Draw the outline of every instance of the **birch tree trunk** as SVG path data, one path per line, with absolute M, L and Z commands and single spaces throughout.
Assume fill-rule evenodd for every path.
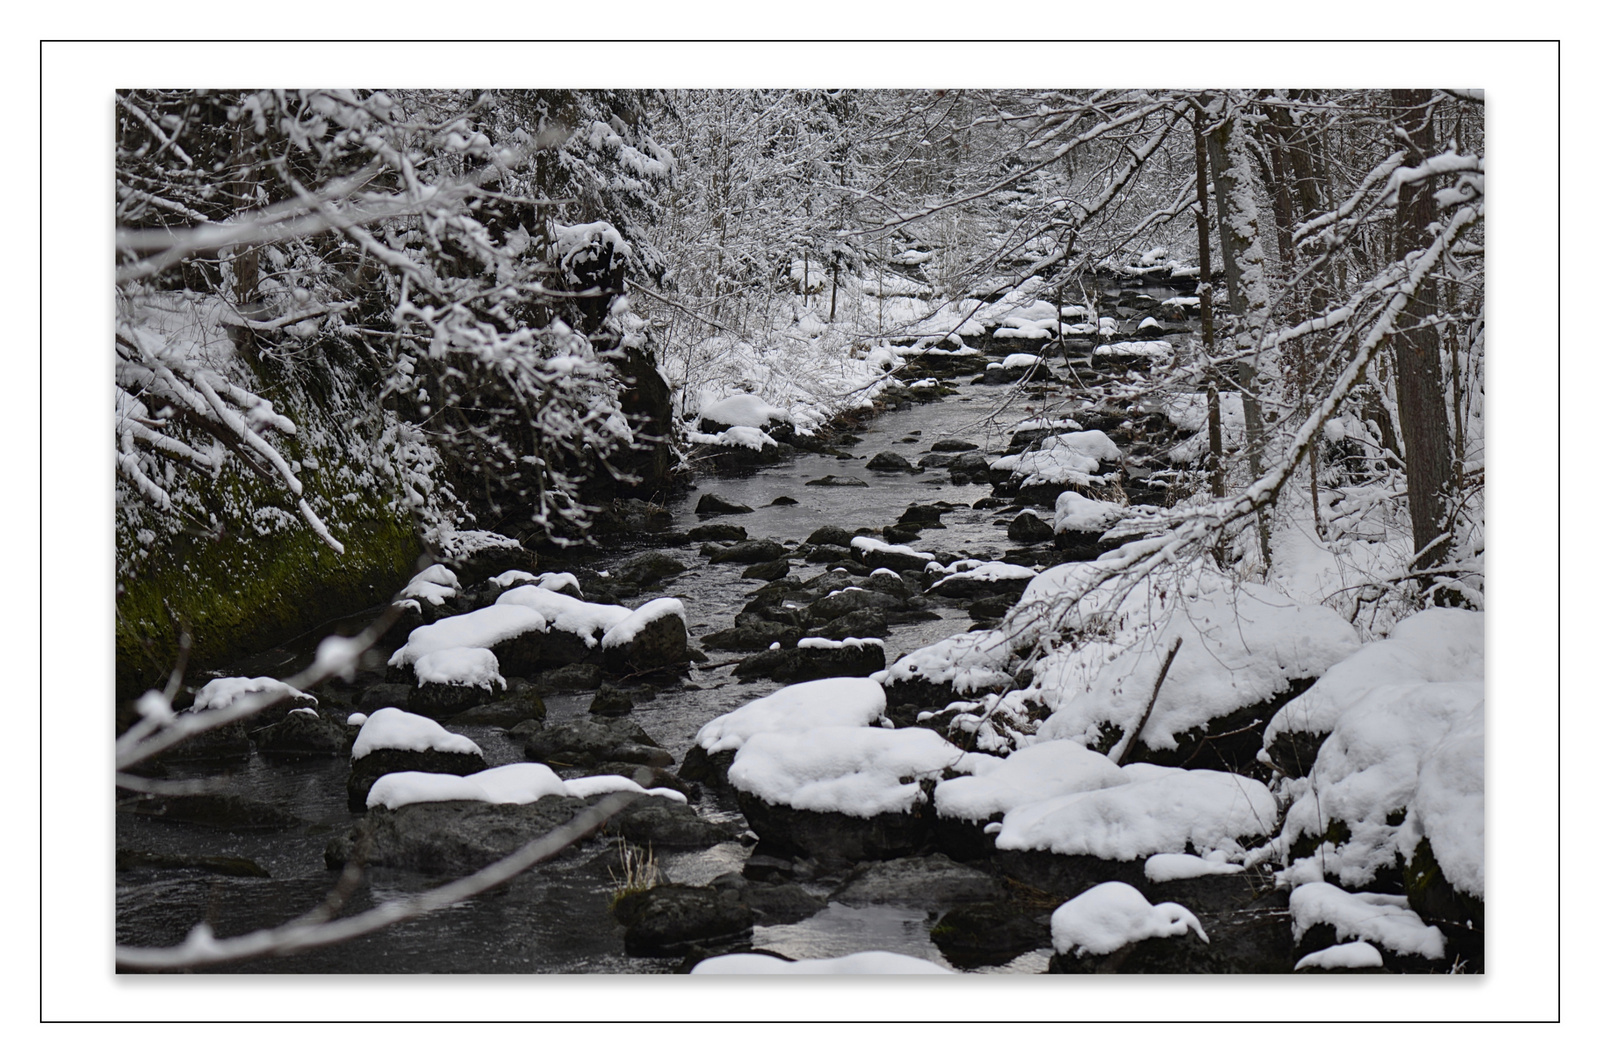
M 1264 431 L 1257 385 L 1260 340 L 1266 330 L 1269 298 L 1265 273 L 1265 254 L 1261 245 L 1260 222 L 1251 185 L 1249 155 L 1239 140 L 1235 115 L 1229 115 L 1205 137 L 1213 175 L 1224 266 L 1234 324 L 1235 368 L 1242 398 L 1245 423 L 1247 456 L 1252 481 L 1260 478 L 1264 469 Z M 1257 520 L 1263 563 L 1270 563 L 1270 534 L 1265 512 Z

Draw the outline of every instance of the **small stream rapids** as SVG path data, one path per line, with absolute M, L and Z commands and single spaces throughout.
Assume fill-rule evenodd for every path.
M 259 755 L 225 774 L 173 768 L 168 779 L 196 778 L 284 810 L 299 822 L 289 830 L 223 831 L 139 816 L 119 807 L 115 841 L 120 851 L 236 857 L 254 861 L 270 878 L 132 866 L 119 870 L 116 887 L 117 941 L 125 945 L 176 945 L 201 921 L 222 938 L 282 924 L 322 904 L 338 875 L 325 867 L 323 849 L 357 819 L 346 809 L 346 763 L 340 758 L 264 761 Z M 693 528 L 702 492 L 752 507 L 753 513 L 713 519 L 742 525 L 751 537 L 797 544 L 820 526 L 879 527 L 894 523 L 913 503 L 951 503 L 942 528 L 926 529 L 914 548 L 996 560 L 1009 548 L 1005 517 L 971 505 L 990 494 L 988 483 L 955 486 L 945 471 L 878 472 L 865 468 L 872 456 L 890 450 L 915 461 L 940 439 L 966 439 L 992 456 L 1005 449 L 1011 424 L 1030 415 L 1024 389 L 971 383 L 942 400 L 885 411 L 866 424 L 844 453 L 798 453 L 793 460 L 740 475 L 703 472 L 691 492 L 671 504 L 676 529 Z M 354 941 L 293 956 L 258 960 L 223 968 L 232 972 L 363 973 L 663 973 L 678 969 L 680 960 L 635 958 L 625 954 L 622 929 L 611 915 L 616 843 L 591 839 L 489 893 Z M 834 903 L 800 924 L 755 928 L 753 944 L 799 960 L 877 949 L 913 955 L 949 966 L 930 939 L 930 913 L 891 907 L 847 907 Z M 703 723 L 778 688 L 773 681 L 740 682 L 728 666 L 745 654 L 709 651 L 709 660 L 635 707 L 633 719 L 680 762 Z M 628 606 L 665 593 L 685 604 L 691 640 L 728 627 L 760 582 L 738 577 L 739 566 L 708 564 L 697 544 L 664 549 L 689 568 Z M 660 858 L 660 869 L 670 882 L 699 886 L 742 866 L 755 841 L 746 831 L 738 841 Z M 884 643 L 888 659 L 972 627 L 963 602 L 937 603 L 939 619 L 895 626 Z M 347 914 L 444 882 L 441 878 L 372 867 L 342 908 Z M 480 744 L 491 767 L 523 760 L 522 746 L 497 727 L 452 727 Z M 234 663 L 236 675 L 284 674 L 301 647 L 289 647 Z M 547 725 L 586 713 L 591 694 L 547 696 Z M 744 826 L 738 810 L 708 791 L 697 807 L 703 816 Z M 592 563 L 597 570 L 661 546 L 647 545 L 616 551 Z M 1033 952 L 1000 970 L 1042 971 L 1047 955 Z M 863 479 L 865 487 L 807 486 L 828 475 Z M 824 567 L 801 561 L 792 573 L 806 580 Z M 798 504 L 771 504 L 785 495 Z

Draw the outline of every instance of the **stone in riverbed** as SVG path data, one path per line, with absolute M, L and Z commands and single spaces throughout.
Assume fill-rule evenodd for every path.
M 989 462 L 981 453 L 974 452 L 960 455 L 947 467 L 952 485 L 964 485 L 976 482 L 988 482 L 991 477 Z
M 770 507 L 787 506 L 794 506 L 799 505 L 798 500 L 788 496 L 779 496 L 767 505 Z
M 356 814 L 367 811 L 366 799 L 374 782 L 383 775 L 394 772 L 413 771 L 466 776 L 487 769 L 488 765 L 481 753 L 447 752 L 433 749 L 421 750 L 385 748 L 374 750 L 352 761 L 347 786 L 348 809 Z
M 711 563 L 739 563 L 747 565 L 777 560 L 788 553 L 782 543 L 767 539 L 744 541 L 717 551 L 710 556 Z
M 742 514 L 754 512 L 752 507 L 730 501 L 711 493 L 705 493 L 700 497 L 695 510 L 696 514 L 701 516 Z
M 449 719 L 453 725 L 484 725 L 510 728 L 527 720 L 542 721 L 546 714 L 546 708 L 538 688 L 528 680 L 516 678 L 509 680 L 509 689 L 494 700 L 472 708 Z M 594 669 L 596 683 L 598 683 L 598 670 Z
M 652 551 L 635 556 L 614 567 L 611 571 L 612 578 L 643 588 L 653 587 L 687 570 L 685 564 L 668 554 Z
M 728 872 L 710 882 L 710 888 L 732 895 L 750 907 L 757 925 L 768 926 L 794 924 L 809 918 L 827 906 L 827 902 L 794 883 L 755 883 L 736 872 Z
M 741 578 L 765 581 L 771 581 L 781 579 L 787 576 L 790 571 L 790 563 L 782 558 L 753 564 L 741 573 Z
M 743 541 L 748 537 L 745 529 L 737 525 L 725 524 L 707 524 L 692 529 L 687 533 L 690 540 L 696 542 L 719 541 L 727 542 L 732 541 Z
M 624 940 L 626 952 L 635 956 L 681 956 L 693 949 L 742 940 L 748 936 L 754 924 L 753 911 L 734 893 L 704 887 L 661 885 L 641 892 L 620 897 L 612 911 L 626 929 Z
M 871 470 L 893 472 L 912 472 L 915 468 L 912 463 L 902 455 L 892 452 L 881 452 L 868 461 L 866 467 Z
M 654 850 L 706 848 L 732 839 L 736 832 L 728 825 L 703 819 L 687 804 L 662 797 L 649 796 L 638 799 L 611 817 L 602 829 L 604 833 L 620 837 L 635 845 L 650 847 Z
M 258 750 L 265 755 L 294 756 L 321 755 L 343 755 L 346 750 L 346 729 L 341 725 L 310 710 L 292 712 L 281 721 L 264 728 L 254 735 Z
M 936 453 L 959 453 L 979 450 L 979 445 L 965 441 L 954 439 L 941 439 L 932 444 L 931 450 Z
M 264 802 L 231 793 L 199 793 L 171 795 L 146 795 L 133 802 L 132 810 L 135 815 L 161 819 L 171 822 L 236 831 L 278 830 L 299 825 L 301 821 L 293 815 Z
M 980 870 L 958 863 L 942 853 L 925 856 L 914 856 L 863 865 L 828 899 L 853 907 L 884 905 L 941 910 L 953 904 L 998 900 L 1004 896 L 1004 890 L 996 879 Z
M 855 477 L 829 475 L 806 482 L 806 486 L 823 487 L 867 487 L 868 485 L 865 481 Z
M 791 648 L 770 649 L 748 658 L 735 667 L 734 674 L 745 679 L 770 678 L 787 683 L 800 682 L 832 677 L 866 677 L 886 667 L 883 643 L 876 639 L 864 640 L 852 638 L 836 642 L 823 639 L 807 639 Z
M 464 874 L 474 872 L 512 853 L 527 842 L 560 827 L 587 808 L 590 802 L 580 798 L 550 795 L 528 804 L 503 804 L 475 801 L 422 802 L 391 809 L 381 806 L 371 810 L 349 835 L 330 843 L 324 854 L 328 868 L 337 870 L 359 852 L 369 864 L 433 874 Z
M 945 912 L 930 932 L 930 937 L 945 958 L 958 967 L 966 969 L 1002 965 L 1025 953 L 1051 947 L 1049 911 L 1002 900 L 959 905 Z
M 607 684 L 602 684 L 592 699 L 588 710 L 591 715 L 607 717 L 619 717 L 631 714 L 634 706 L 633 700 L 627 693 Z
M 811 533 L 805 541 L 808 545 L 827 545 L 848 548 L 855 534 L 838 526 L 824 526 Z
M 1054 532 L 1050 525 L 1031 512 L 1025 510 L 1010 523 L 1007 534 L 1011 540 L 1024 543 L 1036 543 L 1052 539 Z
M 670 765 L 674 759 L 630 717 L 610 718 L 595 716 L 583 716 L 531 732 L 519 727 L 512 730 L 512 736 L 526 737 L 524 748 L 527 759 L 549 764 L 554 767 L 586 767 L 606 761 L 647 764 L 662 767 Z

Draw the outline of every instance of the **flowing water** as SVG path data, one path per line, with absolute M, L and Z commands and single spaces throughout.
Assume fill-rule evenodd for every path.
M 254 833 L 189 826 L 118 811 L 116 833 L 119 850 L 242 857 L 263 867 L 270 878 L 225 877 L 196 870 L 124 870 L 117 875 L 118 941 L 130 945 L 176 945 L 196 922 L 206 921 L 220 938 L 280 924 L 320 904 L 337 877 L 324 867 L 323 848 L 356 820 L 345 808 L 345 764 L 340 760 L 269 761 L 257 756 L 225 776 L 173 769 L 170 779 L 199 778 L 293 814 L 302 826 Z M 820 526 L 879 527 L 895 522 L 912 503 L 947 502 L 956 507 L 914 544 L 917 549 L 950 551 L 968 557 L 997 558 L 1009 547 L 1003 519 L 970 505 L 989 494 L 988 485 L 953 486 L 946 472 L 876 472 L 864 466 L 878 452 L 893 451 L 916 461 L 937 440 L 958 437 L 998 453 L 1008 437 L 1004 427 L 1027 415 L 1015 389 L 967 384 L 945 400 L 884 412 L 864 427 L 846 454 L 801 453 L 792 461 L 743 474 L 702 473 L 694 490 L 671 505 L 677 528 L 692 528 L 701 492 L 752 506 L 753 513 L 708 519 L 741 524 L 751 537 L 796 544 Z M 356 941 L 297 956 L 256 961 L 229 969 L 252 972 L 662 972 L 676 969 L 679 961 L 626 957 L 620 928 L 608 912 L 615 852 L 593 840 L 489 894 Z M 929 937 L 929 913 L 891 908 L 855 909 L 833 904 L 802 924 L 756 928 L 755 944 L 801 959 L 878 948 L 941 960 Z M 634 719 L 680 760 L 704 722 L 778 688 L 774 681 L 739 682 L 727 666 L 743 654 L 713 652 L 687 679 L 636 705 Z M 665 549 L 690 567 L 660 591 L 685 602 L 692 639 L 727 627 L 760 582 L 738 578 L 739 566 L 709 565 L 696 546 Z M 668 880 L 696 886 L 742 866 L 752 841 L 745 840 L 660 858 Z M 347 913 L 440 883 L 425 876 L 374 868 L 345 904 Z M 951 605 L 938 620 L 895 626 L 886 641 L 888 658 L 971 627 L 963 607 Z M 491 766 L 523 760 L 521 746 L 494 727 L 460 727 L 482 747 Z M 275 663 L 282 673 L 306 648 L 296 645 L 239 662 L 235 674 L 258 674 Z M 586 713 L 590 694 L 547 697 L 549 723 Z M 708 818 L 736 821 L 739 813 L 708 794 L 700 809 Z M 808 487 L 809 482 L 829 475 L 862 479 L 866 487 Z M 806 579 L 823 569 L 800 561 L 792 573 Z M 638 548 L 608 555 L 597 567 L 627 560 Z M 770 505 L 785 495 L 798 505 Z

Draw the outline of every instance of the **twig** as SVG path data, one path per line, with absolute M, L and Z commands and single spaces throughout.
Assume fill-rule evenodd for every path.
M 1120 766 L 1126 755 L 1137 741 L 1150 716 L 1171 664 L 1183 641 L 1181 636 L 1175 640 L 1162 665 L 1146 707 L 1137 725 L 1130 733 L 1126 741 L 1112 758 L 1113 763 Z

